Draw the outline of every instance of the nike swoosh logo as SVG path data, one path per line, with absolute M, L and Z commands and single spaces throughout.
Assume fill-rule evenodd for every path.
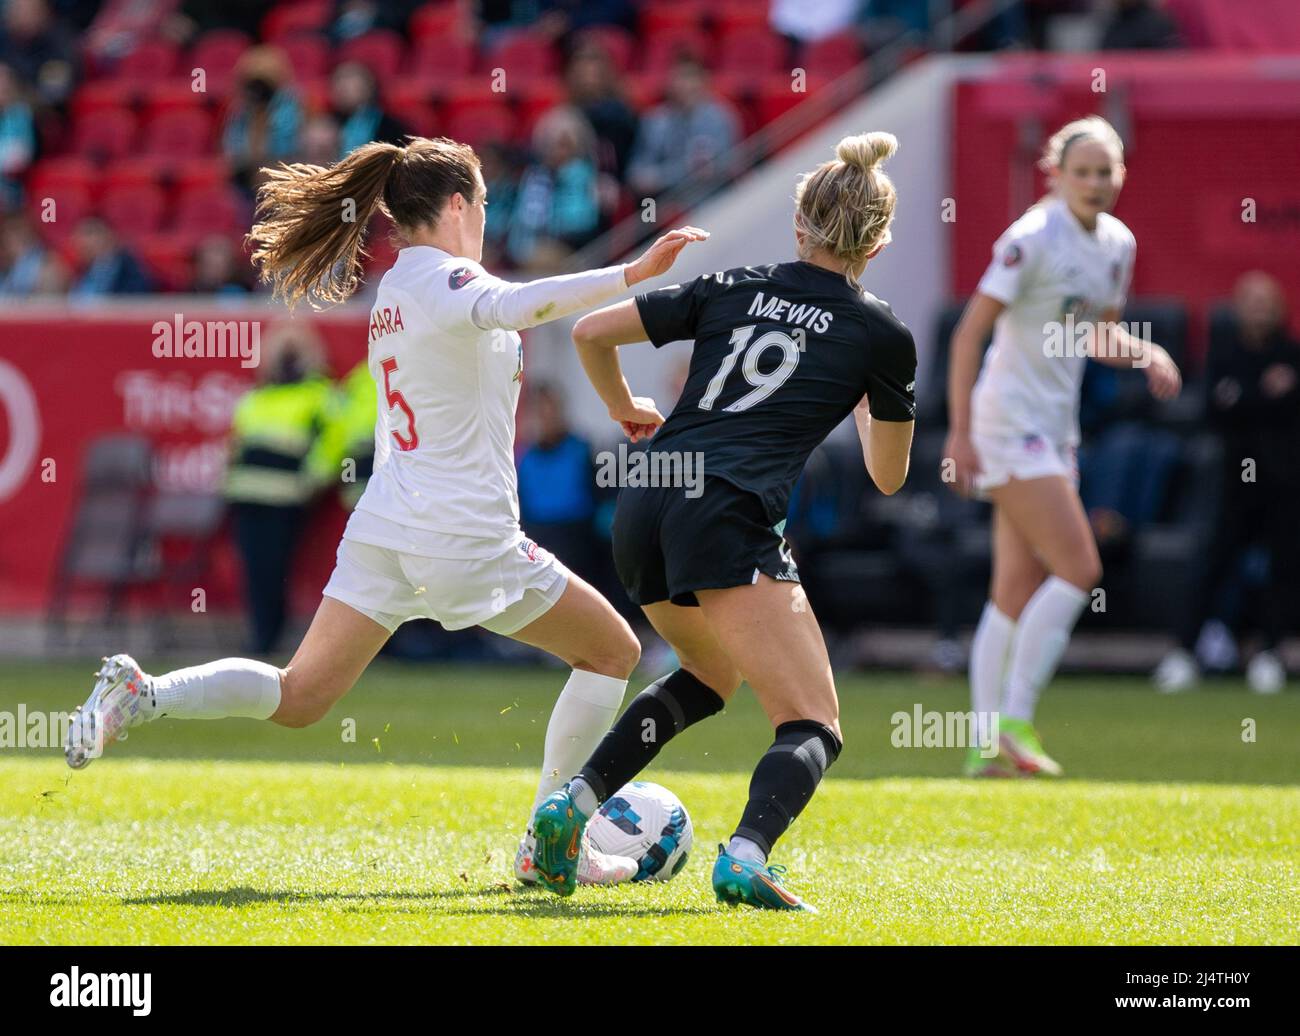
M 579 854 L 579 847 L 580 831 L 575 829 L 569 845 L 566 850 L 566 858 L 572 860 L 577 858 Z
M 754 877 L 772 891 L 787 904 L 793 907 L 799 905 L 799 900 L 786 890 L 761 873 L 755 873 Z

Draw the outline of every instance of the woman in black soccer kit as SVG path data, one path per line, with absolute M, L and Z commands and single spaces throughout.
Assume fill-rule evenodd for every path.
M 912 336 L 885 303 L 863 292 L 857 281 L 888 239 L 895 201 L 894 185 L 877 165 L 897 148 L 893 135 L 874 133 L 842 139 L 835 158 L 801 178 L 794 225 L 799 261 L 718 272 L 594 312 L 578 322 L 573 334 L 585 371 L 614 416 L 631 393 L 619 366 L 617 346 L 648 340 L 656 346 L 684 338 L 695 342 L 688 378 L 678 403 L 650 446 L 650 470 L 672 472 L 689 457 L 702 461 L 704 477 L 685 486 L 629 487 L 620 491 L 613 531 L 615 562 L 625 589 L 676 653 L 682 668 L 656 681 L 630 704 L 577 777 L 538 808 L 538 868 L 545 887 L 564 895 L 574 889 L 567 850 L 597 806 L 645 767 L 672 736 L 722 709 L 744 678 L 754 690 L 777 734 L 754 772 L 747 805 L 729 845 L 720 848 L 713 884 L 720 901 L 779 909 L 808 909 L 765 864 L 773 845 L 804 807 L 843 746 L 829 656 L 782 534 L 791 491 L 809 454 L 849 413 L 855 416 L 869 473 L 882 492 L 895 493 L 905 479 L 912 436 L 916 355 Z M 653 425 L 624 425 L 634 439 L 655 430 Z

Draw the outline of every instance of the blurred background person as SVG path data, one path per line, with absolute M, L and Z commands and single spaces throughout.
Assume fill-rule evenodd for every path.
M 13 68 L 21 81 L 33 89 L 42 103 L 59 108 L 64 105 L 76 84 L 78 66 L 75 41 L 72 33 L 56 16 L 46 0 L 7 0 L 3 8 L 3 19 L 0 25 L 0 62 Z
M 515 199 L 506 246 L 510 259 L 522 269 L 538 272 L 557 268 L 570 253 L 592 239 L 598 230 L 599 213 L 594 156 L 594 134 L 582 114 L 570 106 L 560 106 L 541 117 L 534 131 L 533 142 L 536 159 L 523 172 Z
M 1177 23 L 1157 0 L 1114 0 L 1114 9 L 1102 32 L 1100 50 L 1164 49 L 1180 47 L 1182 42 Z
M 63 293 L 67 289 L 69 277 L 67 267 L 58 256 L 42 243 L 28 214 L 20 210 L 5 217 L 0 234 L 0 297 L 22 297 Z
M 249 291 L 250 271 L 242 253 L 231 239 L 222 235 L 207 235 L 195 247 L 193 258 L 194 278 L 192 289 L 195 293 L 219 295 L 246 295 Z
M 586 42 L 578 45 L 570 58 L 565 79 L 570 104 L 579 110 L 588 121 L 595 135 L 597 167 L 600 171 L 622 181 L 638 134 L 638 117 L 622 92 L 621 83 L 607 50 L 597 42 Z
M 728 172 L 726 158 L 739 139 L 740 127 L 734 110 L 716 97 L 711 88 L 707 69 L 693 57 L 681 56 L 674 64 L 667 83 L 665 102 L 648 112 L 642 120 L 627 173 L 629 185 L 635 194 L 654 196 L 694 176 L 710 182 L 723 182 Z
M 287 607 L 287 588 L 294 552 L 311 499 L 336 476 L 323 433 L 334 414 L 334 388 L 324 372 L 323 346 L 315 332 L 300 322 L 273 327 L 263 342 L 257 385 L 240 399 L 232 418 L 231 458 L 226 477 L 225 496 L 231 507 L 235 543 L 243 565 L 246 601 L 251 624 L 250 651 L 261 656 L 273 652 L 284 629 Z
M 378 86 L 372 71 L 359 61 L 344 61 L 335 68 L 330 81 L 330 112 L 338 126 L 339 146 L 335 161 L 363 144 L 376 141 L 398 144 L 403 143 L 408 131 L 404 125 L 385 111 L 380 103 Z
M 113 295 L 147 293 L 153 289 L 152 281 L 134 254 L 122 243 L 109 225 L 98 217 L 87 217 L 79 222 L 73 232 L 73 243 L 80 271 L 69 291 L 70 296 L 83 299 Z
M 20 204 L 23 196 L 22 178 L 36 155 L 37 141 L 31 109 L 22 97 L 20 81 L 11 65 L 0 62 L 0 211 L 8 211 Z
M 319 113 L 308 118 L 301 128 L 298 161 L 314 165 L 327 166 L 333 164 L 341 154 L 339 125 L 331 114 Z
M 1300 526 L 1300 346 L 1287 330 L 1287 306 L 1280 284 L 1265 272 L 1245 273 L 1235 284 L 1232 318 L 1221 336 L 1212 336 L 1206 371 L 1207 418 L 1223 439 L 1222 506 L 1210 557 L 1201 560 L 1204 574 L 1199 593 L 1190 601 L 1177 633 L 1180 645 L 1163 659 L 1153 675 L 1160 690 L 1173 693 L 1193 686 L 1200 676 L 1196 646 L 1208 619 L 1234 625 L 1233 609 L 1238 636 L 1257 632 L 1260 646 L 1245 669 L 1250 688 L 1258 693 L 1275 693 L 1284 687 L 1287 673 L 1276 649 L 1300 591 L 1296 544 Z M 1243 579 L 1255 584 L 1250 593 L 1232 591 Z
M 256 171 L 263 166 L 292 160 L 298 149 L 298 139 L 302 121 L 302 107 L 292 84 L 292 67 L 283 51 L 273 46 L 253 46 L 242 54 L 236 67 L 234 95 L 222 134 L 222 150 L 231 166 L 235 182 L 251 197 L 256 188 Z

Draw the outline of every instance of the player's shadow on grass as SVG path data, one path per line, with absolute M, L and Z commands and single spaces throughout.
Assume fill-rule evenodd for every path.
M 296 903 L 344 903 L 347 910 L 412 911 L 418 902 L 488 900 L 494 902 L 492 907 L 439 908 L 440 913 L 471 915 L 493 914 L 581 919 L 596 916 L 670 916 L 711 913 L 712 909 L 647 904 L 639 906 L 622 903 L 602 903 L 586 897 L 579 901 L 565 903 L 537 889 L 516 890 L 503 882 L 487 886 L 418 891 L 340 892 L 262 890 L 245 887 L 180 892 L 122 899 L 123 905 L 157 905 L 238 907 L 263 903 L 285 905 Z M 389 901 L 411 905 L 389 905 Z

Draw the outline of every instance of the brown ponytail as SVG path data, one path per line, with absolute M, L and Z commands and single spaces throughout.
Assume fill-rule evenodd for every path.
M 330 167 L 292 163 L 264 171 L 267 178 L 258 191 L 257 220 L 246 239 L 262 282 L 272 285 L 273 297 L 282 298 L 290 308 L 305 297 L 312 305 L 343 302 L 355 292 L 361 276 L 365 230 L 376 210 L 390 217 L 403 237 L 418 227 L 436 224 L 447 200 L 455 192 L 472 201 L 476 198 L 478 158 L 469 146 L 446 139 L 410 138 L 406 146 L 375 142 L 361 146 Z

